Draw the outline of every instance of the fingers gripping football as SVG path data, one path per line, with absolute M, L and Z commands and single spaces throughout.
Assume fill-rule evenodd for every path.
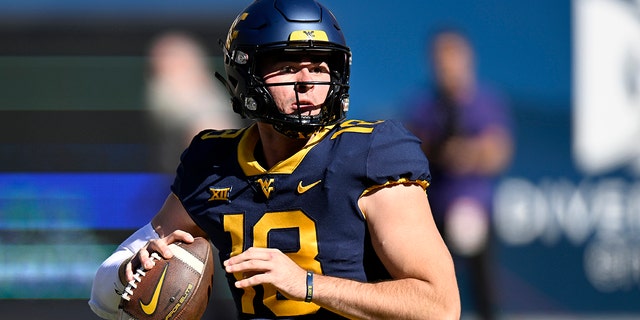
M 152 258 L 151 254 L 155 252 L 165 259 L 169 259 L 173 257 L 173 253 L 169 248 L 169 244 L 176 242 L 191 243 L 195 240 L 192 235 L 186 232 L 180 230 L 176 230 L 165 237 L 151 240 L 142 248 L 138 252 L 128 263 L 125 270 L 125 277 L 127 282 L 134 280 L 134 273 L 136 269 L 140 268 L 144 270 L 148 270 L 152 268 L 157 260 Z
M 201 238 L 195 238 L 189 243 L 179 241 L 168 244 L 160 241 L 153 244 L 150 242 L 146 249 L 138 255 L 144 265 L 144 251 L 152 253 L 147 256 L 153 265 L 150 269 L 145 269 L 141 266 L 137 268 L 123 294 L 120 305 L 120 319 L 200 319 L 206 308 L 211 293 L 213 277 L 213 255 L 211 245 L 207 239 Z M 157 246 L 165 246 L 170 253 L 168 258 L 151 249 Z

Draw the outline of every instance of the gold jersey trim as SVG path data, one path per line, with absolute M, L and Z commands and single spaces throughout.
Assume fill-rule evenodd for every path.
M 381 185 L 375 185 L 366 189 L 362 194 L 361 197 L 365 196 L 370 193 L 374 191 L 378 190 L 382 188 L 389 187 L 394 185 L 405 184 L 413 184 L 421 186 L 424 190 L 426 190 L 430 183 L 426 180 L 410 180 L 405 178 L 401 178 L 401 179 L 394 181 L 389 181 Z
M 265 174 L 291 174 L 298 166 L 302 161 L 308 152 L 318 143 L 322 140 L 334 126 L 329 126 L 325 127 L 314 134 L 306 145 L 292 156 L 278 163 L 268 170 L 262 167 L 255 158 L 254 153 L 256 147 L 259 140 L 259 132 L 256 124 L 252 124 L 248 129 L 244 131 L 238 146 L 238 162 L 246 176 L 253 176 Z
M 406 184 L 417 185 L 421 186 L 425 191 L 430 183 L 426 180 L 411 180 L 404 178 L 394 181 L 389 181 L 381 185 L 376 185 L 366 189 L 361 195 L 360 199 L 370 193 L 383 188 L 401 184 L 406 185 Z M 367 215 L 365 211 L 360 210 L 362 215 L 365 220 L 367 219 Z

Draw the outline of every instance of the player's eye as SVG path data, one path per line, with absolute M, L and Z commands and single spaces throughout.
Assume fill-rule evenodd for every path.
M 308 70 L 312 73 L 317 74 L 329 73 L 329 69 L 327 64 L 323 62 L 315 65 L 311 68 Z
M 281 73 L 296 73 L 297 71 L 297 69 L 290 65 L 285 65 L 287 66 L 283 66 L 280 70 Z
M 312 68 L 310 71 L 313 73 L 319 74 L 320 73 L 324 73 L 328 72 L 325 68 L 319 66 Z

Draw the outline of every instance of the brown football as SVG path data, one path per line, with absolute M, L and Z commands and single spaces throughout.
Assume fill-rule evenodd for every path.
M 152 256 L 155 260 L 155 266 L 149 270 L 138 269 L 135 273 L 135 279 L 128 284 L 122 296 L 120 304 L 120 319 L 136 319 L 141 320 L 164 319 L 178 319 L 183 320 L 200 319 L 206 309 L 211 293 L 213 277 L 213 252 L 210 242 L 206 239 L 198 237 L 190 244 L 180 242 L 174 243 L 169 246 L 174 255 L 172 259 L 164 259 L 158 254 L 154 252 Z

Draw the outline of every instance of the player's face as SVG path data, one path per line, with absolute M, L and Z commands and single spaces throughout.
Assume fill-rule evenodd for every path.
M 306 84 L 302 83 L 295 85 L 268 86 L 269 90 L 280 112 L 284 114 L 299 114 L 311 116 L 320 114 L 320 108 L 327 96 L 329 89 L 329 84 Z M 306 82 L 315 81 L 330 82 L 330 73 L 329 66 L 326 62 L 318 61 L 302 60 L 300 61 L 280 61 L 272 63 L 265 68 L 264 77 L 265 84 L 271 84 L 287 82 Z

